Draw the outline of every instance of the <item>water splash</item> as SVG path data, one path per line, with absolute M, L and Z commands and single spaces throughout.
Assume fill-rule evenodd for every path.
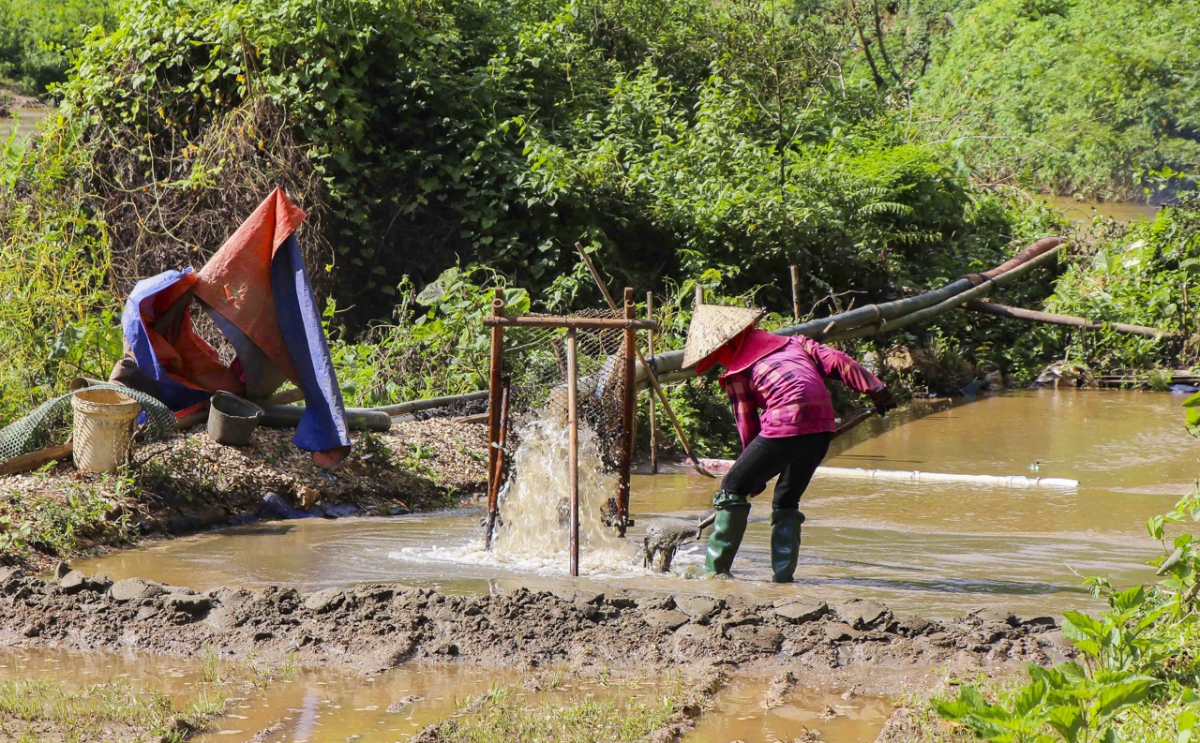
M 399 560 L 431 560 L 480 565 L 501 565 L 541 574 L 560 575 L 568 571 L 569 519 L 568 459 L 569 439 L 568 424 L 562 412 L 549 407 L 541 417 L 531 420 L 515 432 L 520 443 L 513 457 L 512 474 L 499 495 L 500 522 L 497 526 L 490 552 L 483 549 L 482 537 L 468 545 L 462 545 L 400 550 L 389 555 Z M 614 528 L 605 526 L 603 511 L 609 499 L 617 495 L 618 477 L 604 471 L 599 450 L 599 437 L 583 423 L 579 428 L 580 573 L 595 575 L 625 575 L 645 572 L 637 546 L 617 536 Z

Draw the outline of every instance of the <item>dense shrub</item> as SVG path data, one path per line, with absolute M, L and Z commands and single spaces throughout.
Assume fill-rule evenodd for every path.
M 948 142 L 984 176 L 994 180 L 1016 175 L 1018 182 L 1065 193 L 1127 198 L 1141 195 L 1141 172 L 1167 167 L 1194 174 L 1200 162 L 1200 28 L 1196 21 L 1200 6 L 1195 0 L 1158 3 L 1141 0 L 987 0 L 954 17 L 953 30 L 935 42 L 929 72 L 914 94 L 916 117 L 929 139 Z
M 88 31 L 97 26 L 111 26 L 113 20 L 112 3 L 108 0 L 0 0 L 0 81 L 7 79 L 17 82 L 25 94 L 41 96 L 46 94 L 49 86 L 64 81 L 71 66 L 71 55 L 81 44 Z

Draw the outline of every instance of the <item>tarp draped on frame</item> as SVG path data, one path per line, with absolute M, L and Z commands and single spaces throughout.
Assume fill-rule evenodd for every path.
M 140 371 L 157 386 L 157 396 L 178 414 L 202 408 L 214 391 L 226 391 L 260 400 L 275 391 L 284 380 L 289 380 L 305 394 L 306 411 L 293 440 L 298 447 L 313 452 L 316 463 L 328 466 L 340 461 L 349 450 L 350 441 L 343 402 L 317 308 L 294 232 L 307 215 L 276 188 L 201 270 L 168 271 L 137 283 L 130 295 L 121 319 L 127 346 Z M 194 332 L 186 305 L 197 298 L 238 354 L 230 365 L 222 364 L 216 351 Z

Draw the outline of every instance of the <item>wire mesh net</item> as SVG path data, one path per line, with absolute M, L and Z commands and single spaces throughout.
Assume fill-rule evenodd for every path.
M 509 425 L 505 444 L 506 460 L 513 468 L 514 454 L 521 444 L 521 434 L 531 422 L 551 416 L 568 417 L 567 361 L 568 357 L 568 332 L 566 328 L 507 328 L 503 361 L 503 377 L 509 389 Z M 627 392 L 625 382 L 625 333 L 623 329 L 576 329 L 577 399 L 579 425 L 594 433 L 597 458 L 604 473 L 620 473 L 624 456 L 625 431 L 624 409 Z M 615 524 L 617 516 L 617 493 L 614 489 L 603 515 L 606 523 Z M 573 318 L 622 318 L 622 314 L 609 311 L 578 311 Z M 501 476 L 505 479 L 515 473 L 507 472 Z
M 0 461 L 63 443 L 71 436 L 74 418 L 71 402 L 73 392 L 46 401 L 28 415 L 0 430 Z M 135 399 L 143 407 L 138 419 L 142 441 L 149 442 L 165 439 L 176 433 L 176 422 L 173 414 L 164 404 L 147 394 L 120 385 L 104 383 L 92 385 L 87 389 L 109 389 L 118 391 Z

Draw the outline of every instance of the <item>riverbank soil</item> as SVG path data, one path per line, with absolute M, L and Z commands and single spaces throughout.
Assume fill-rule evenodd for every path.
M 1065 645 L 1053 619 L 987 610 L 944 622 L 896 616 L 886 607 L 866 600 L 831 606 L 821 602 L 792 601 L 761 605 L 696 596 L 603 594 L 585 591 L 533 592 L 523 589 L 500 595 L 456 596 L 390 584 L 328 589 L 306 594 L 281 586 L 258 591 L 224 587 L 202 593 L 135 578 L 114 582 L 102 576 L 70 571 L 48 581 L 11 568 L 0 571 L 0 643 L 10 647 L 46 646 L 87 651 L 135 651 L 193 657 L 209 654 L 259 663 L 338 667 L 374 674 L 418 661 L 522 670 L 556 666 L 579 676 L 612 671 L 688 675 L 686 690 L 660 724 L 666 741 L 689 728 L 720 685 L 725 669 L 753 670 L 779 679 L 776 697 L 785 695 L 799 678 L 808 686 L 852 689 L 861 695 L 893 695 L 930 687 L 947 668 L 961 673 L 996 672 L 1028 660 L 1043 664 L 1063 659 Z M 420 740 L 459 740 L 459 723 L 426 731 Z M 492 710 L 503 722 L 505 710 Z
M 63 559 L 116 546 L 126 546 L 146 537 L 183 534 L 214 526 L 265 518 L 337 517 L 355 514 L 391 515 L 444 507 L 480 494 L 486 483 L 485 431 L 483 426 L 459 424 L 445 419 L 398 423 L 386 434 L 353 434 L 353 453 L 340 466 L 326 471 L 312 463 L 309 454 L 291 444 L 291 430 L 258 429 L 248 447 L 230 447 L 215 443 L 198 427 L 166 441 L 135 448 L 131 465 L 115 475 L 81 474 L 67 461 L 37 472 L 0 479 L 0 518 L 6 527 L 0 541 L 0 558 L 6 563 L 45 568 Z

